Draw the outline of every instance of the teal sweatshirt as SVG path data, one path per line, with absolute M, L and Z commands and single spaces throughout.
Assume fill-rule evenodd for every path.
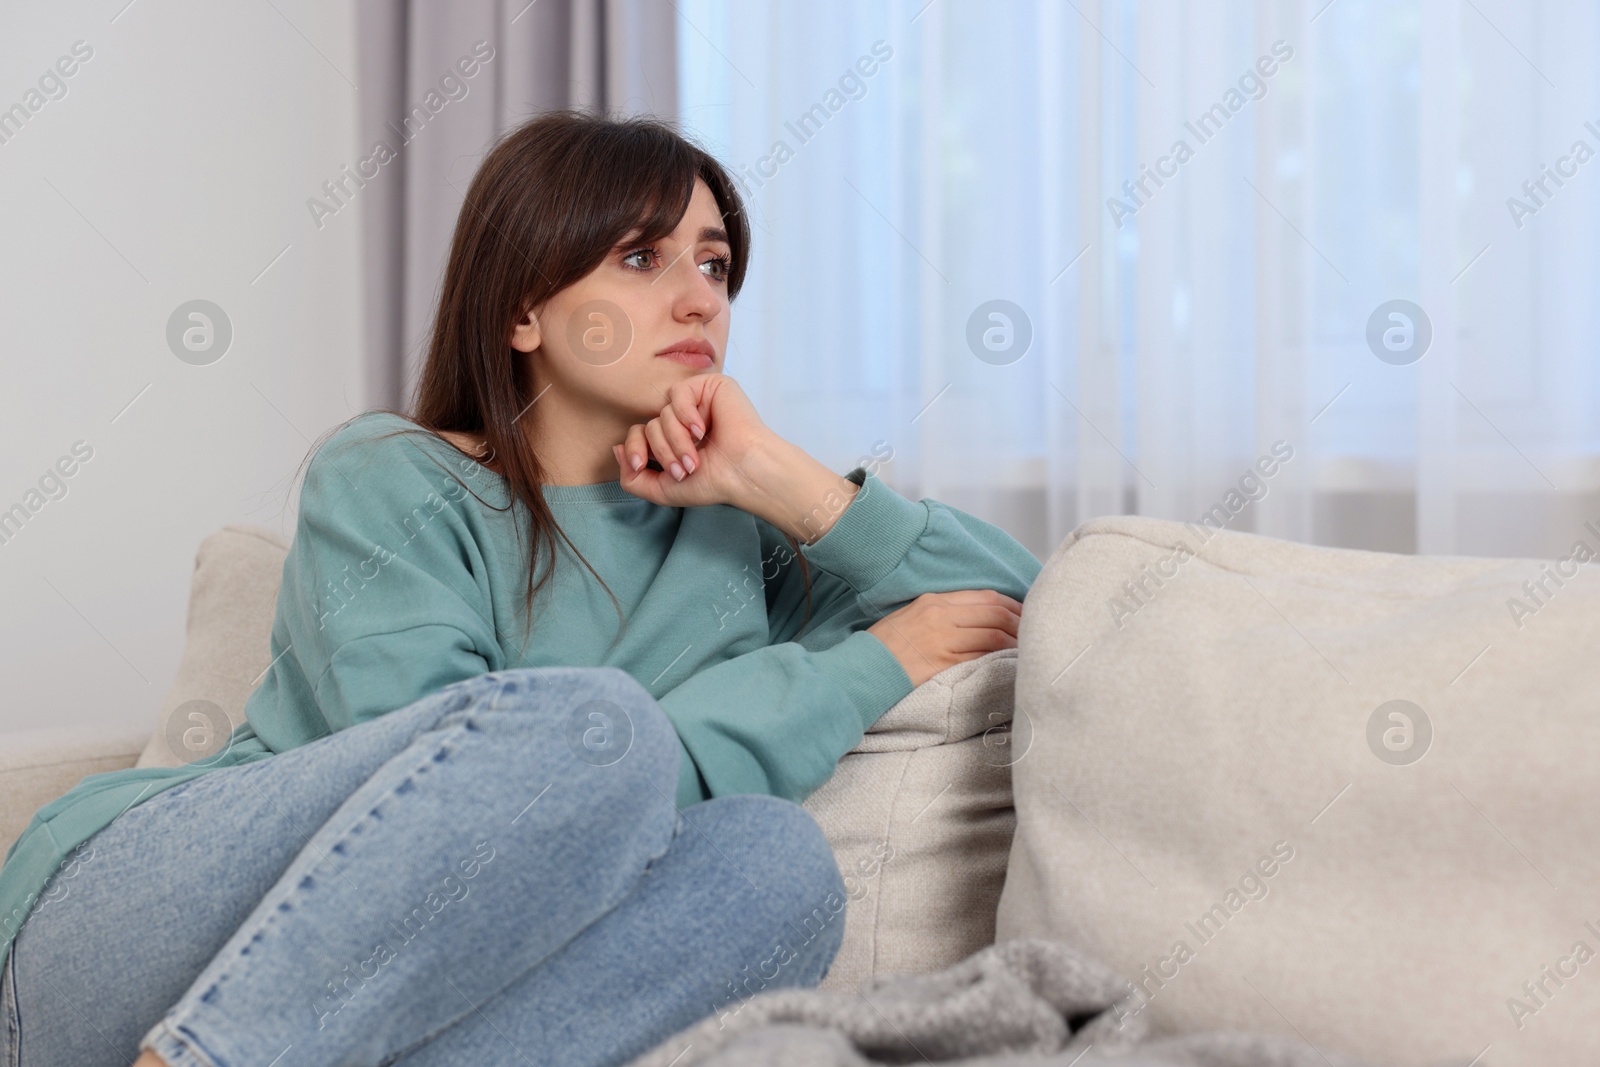
M 914 688 L 902 666 L 866 627 L 924 592 L 990 588 L 1023 600 L 1041 562 L 1001 529 L 933 500 L 909 501 L 860 466 L 845 476 L 861 487 L 822 538 L 800 548 L 810 566 L 812 599 L 809 623 L 799 563 L 782 532 L 732 505 L 666 508 L 628 494 L 618 481 L 542 488 L 555 520 L 616 595 L 627 623 L 617 641 L 619 618 L 604 590 L 559 537 L 556 572 L 536 599 L 531 637 L 523 641 L 528 512 L 500 476 L 397 415 L 371 411 L 342 426 L 312 457 L 302 486 L 296 532 L 284 564 L 270 641 L 271 666 L 245 705 L 245 719 L 219 754 L 176 768 L 133 768 L 89 776 L 37 812 L 0 869 L 0 962 L 54 872 L 80 844 L 134 805 L 210 770 L 254 762 L 406 706 L 441 688 L 487 672 L 526 667 L 611 666 L 625 670 L 655 697 L 677 730 L 680 748 L 679 808 L 724 794 L 757 793 L 801 801 L 825 782 L 873 724 Z

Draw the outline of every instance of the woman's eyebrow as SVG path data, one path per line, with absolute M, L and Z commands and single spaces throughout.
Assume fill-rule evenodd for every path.
M 719 242 L 731 245 L 727 232 L 721 228 L 708 226 L 701 229 L 698 234 L 698 240 L 702 242 Z M 636 228 L 614 247 L 619 250 L 638 241 L 638 236 L 642 231 Z

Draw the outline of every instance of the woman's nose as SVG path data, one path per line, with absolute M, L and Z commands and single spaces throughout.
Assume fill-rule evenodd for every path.
M 693 311 L 708 317 L 715 313 L 720 306 L 720 299 L 713 282 L 687 255 L 671 268 L 670 272 L 674 277 L 672 283 L 675 287 L 675 304 L 679 312 Z

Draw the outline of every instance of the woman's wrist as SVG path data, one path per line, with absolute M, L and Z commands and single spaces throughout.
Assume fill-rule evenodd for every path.
M 801 449 L 774 435 L 764 445 L 755 449 L 742 466 L 747 497 L 737 505 L 805 544 L 815 543 L 832 527 L 860 489 L 856 484 L 830 470 Z

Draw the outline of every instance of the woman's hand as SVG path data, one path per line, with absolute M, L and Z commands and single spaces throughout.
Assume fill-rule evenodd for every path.
M 755 515 L 808 545 L 823 537 L 852 501 L 859 487 L 772 432 L 762 421 L 741 387 L 727 374 L 700 374 L 675 383 L 667 390 L 661 415 L 629 428 L 622 444 L 612 445 L 624 490 L 658 505 L 681 507 L 727 504 Z M 657 472 L 646 465 L 652 457 L 663 468 Z
M 645 423 L 632 425 L 621 443 L 612 445 L 618 461 L 622 487 L 632 494 L 660 505 L 675 507 L 733 504 L 739 506 L 752 495 L 744 467 L 755 452 L 781 442 L 760 418 L 748 397 L 734 379 L 721 373 L 699 374 L 676 382 L 667 391 L 661 414 Z M 662 469 L 658 472 L 645 465 L 653 457 Z
M 994 590 L 966 590 L 943 593 L 926 593 L 876 622 L 867 630 L 884 643 L 908 675 L 914 688 L 949 667 L 999 649 L 1015 648 L 1023 603 Z

